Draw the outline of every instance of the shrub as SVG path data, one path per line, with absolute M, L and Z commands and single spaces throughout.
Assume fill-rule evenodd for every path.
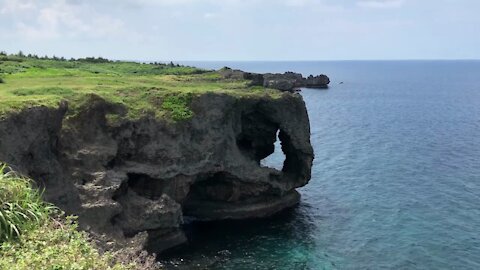
M 3 78 L 0 78 L 0 84 L 3 83 L 4 83 L 4 82 Z
M 30 229 L 36 224 L 40 223 L 46 220 L 53 211 L 55 211 L 55 207 L 47 204 L 42 201 L 40 192 L 32 188 L 31 181 L 24 177 L 18 175 L 11 171 L 7 172 L 9 169 L 4 165 L 0 165 L 0 242 L 12 239 L 18 237 L 26 230 Z
M 80 58 L 77 60 L 81 62 L 92 63 L 109 63 L 112 62 L 108 59 L 100 57 L 97 58 L 93 57 L 87 57 L 85 58 Z

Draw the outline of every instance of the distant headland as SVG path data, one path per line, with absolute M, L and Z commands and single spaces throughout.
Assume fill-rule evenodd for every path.
M 329 77 L 323 74 L 315 76 L 311 75 L 306 78 L 301 74 L 292 72 L 278 73 L 269 73 L 263 74 L 246 72 L 239 70 L 232 69 L 228 67 L 224 67 L 218 71 L 225 79 L 240 79 L 251 80 L 253 86 L 262 86 L 266 88 L 270 88 L 292 92 L 300 88 L 313 88 L 324 89 L 328 88 L 330 81 Z

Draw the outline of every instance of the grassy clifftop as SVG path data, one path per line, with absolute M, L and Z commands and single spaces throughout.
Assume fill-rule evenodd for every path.
M 31 57 L 8 55 L 0 55 L 0 116 L 32 107 L 39 106 L 57 107 L 62 100 L 68 101 L 72 110 L 90 95 L 95 94 L 113 103 L 124 105 L 128 110 L 124 117 L 135 118 L 148 114 L 158 117 L 169 117 L 175 120 L 187 119 L 193 115 L 187 106 L 194 96 L 207 92 L 218 92 L 241 96 L 250 95 L 278 95 L 277 91 L 248 86 L 249 81 L 239 80 L 225 80 L 217 72 L 198 69 L 198 68 L 156 63 L 147 64 L 91 58 L 75 60 L 51 59 L 42 59 Z

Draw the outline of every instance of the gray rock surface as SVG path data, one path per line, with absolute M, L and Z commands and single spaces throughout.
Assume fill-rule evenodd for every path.
M 46 188 L 45 197 L 69 213 L 77 214 L 82 228 L 116 241 L 120 245 L 131 237 L 148 233 L 143 245 L 153 251 L 158 252 L 187 241 L 180 227 L 185 216 L 206 220 L 219 219 L 237 219 L 268 216 L 297 203 L 300 195 L 294 189 L 306 185 L 310 178 L 313 155 L 310 139 L 309 121 L 305 105 L 299 94 L 283 93 L 281 98 L 260 97 L 235 97 L 230 95 L 209 93 L 195 97 L 190 106 L 195 116 L 187 121 L 177 123 L 147 117 L 137 120 L 125 120 L 119 123 L 110 123 L 105 116 L 109 114 L 123 114 L 126 108 L 106 102 L 99 97 L 93 95 L 74 117 L 65 117 L 69 107 L 65 103 L 56 109 L 41 107 L 27 110 L 0 120 L 0 160 L 7 162 L 15 169 L 36 179 L 40 185 Z M 260 166 L 260 160 L 273 153 L 277 131 L 286 159 L 282 171 Z
M 330 83 L 330 79 L 325 75 L 322 74 L 322 75 L 315 76 L 311 75 L 303 80 L 303 83 L 304 87 L 311 88 L 328 88 L 328 84 Z
M 289 72 L 282 73 L 271 73 L 261 74 L 245 72 L 240 70 L 236 70 L 225 67 L 218 71 L 221 76 L 226 79 L 239 80 L 251 80 L 251 86 L 262 86 L 267 88 L 271 88 L 283 91 L 293 92 L 297 89 L 302 87 L 309 88 L 321 88 L 319 89 L 328 88 L 330 81 L 329 77 L 323 74 L 316 76 L 311 75 L 305 79 L 300 73 Z

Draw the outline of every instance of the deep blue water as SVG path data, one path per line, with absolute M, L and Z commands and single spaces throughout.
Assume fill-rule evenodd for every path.
M 281 72 L 289 70 L 299 72 L 305 75 L 326 73 L 333 82 L 328 90 L 303 89 L 302 94 L 306 102 L 311 123 L 311 138 L 315 153 L 313 176 L 309 184 L 301 189 L 302 199 L 300 206 L 270 219 L 236 222 L 222 222 L 187 225 L 192 244 L 174 253 L 173 260 L 187 269 L 324 269 L 480 269 L 480 61 L 343 61 L 339 62 L 221 62 L 194 63 L 194 65 L 210 68 L 219 68 L 226 65 L 254 72 Z M 283 156 L 279 150 L 266 162 L 272 166 L 283 163 Z

